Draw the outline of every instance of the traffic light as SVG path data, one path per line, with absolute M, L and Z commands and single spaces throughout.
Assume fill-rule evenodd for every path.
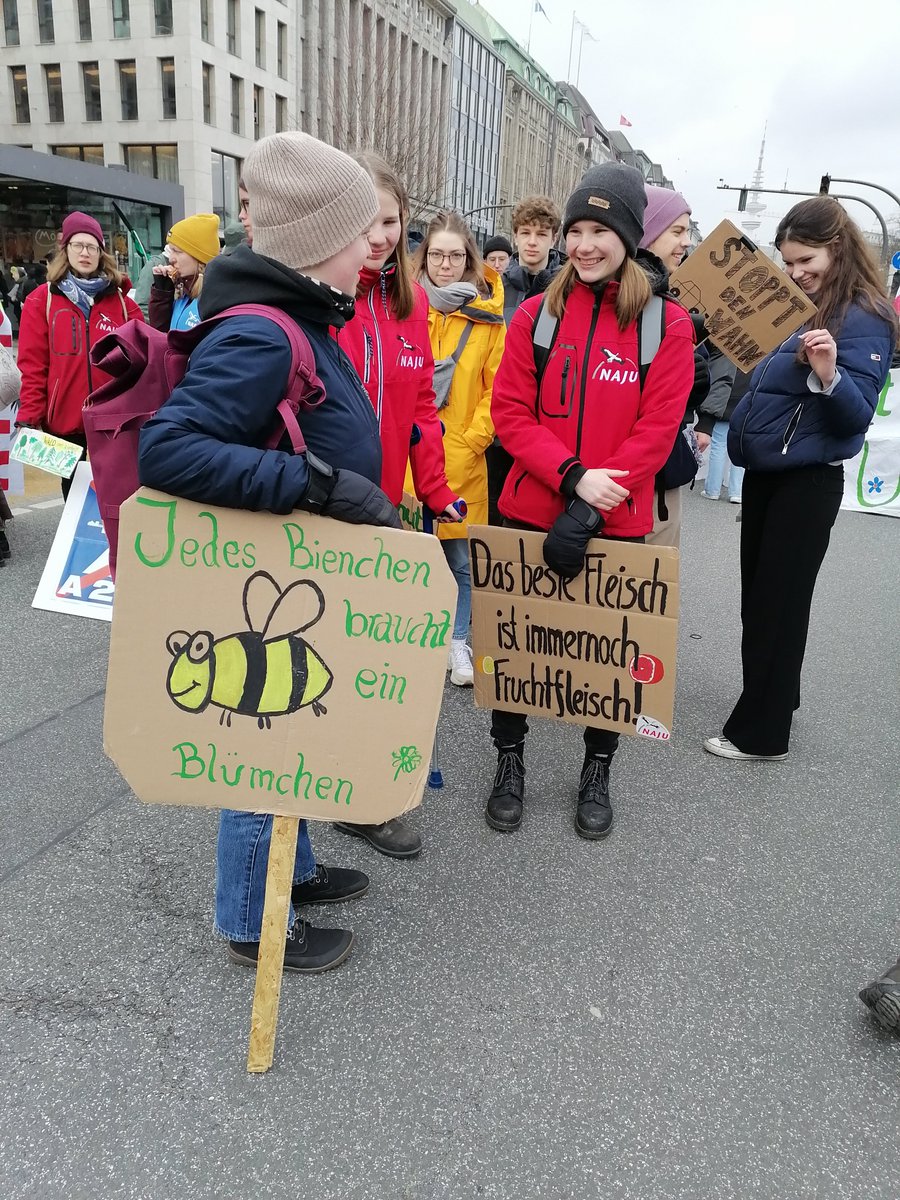
M 748 188 L 741 188 L 737 207 L 740 212 L 746 211 L 746 209 L 748 198 Z
M 826 174 L 821 177 L 819 192 L 820 195 L 828 195 L 831 181 L 830 175 Z

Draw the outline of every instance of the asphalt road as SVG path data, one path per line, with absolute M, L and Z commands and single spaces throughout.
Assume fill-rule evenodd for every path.
M 420 861 L 396 864 L 321 825 L 312 831 L 319 858 L 369 870 L 373 888 L 361 902 L 316 913 L 322 924 L 350 923 L 359 940 L 347 966 L 320 978 L 285 978 L 275 1070 L 261 1078 L 244 1073 L 253 974 L 229 963 L 211 932 L 215 813 L 141 806 L 101 753 L 107 625 L 29 608 L 59 510 L 33 510 L 13 524 L 14 561 L 0 572 L 0 945 L 0 1195 L 6 1200 L 471 1200 L 838 1200 L 897 1197 L 900 1043 L 874 1026 L 856 999 L 857 988 L 900 950 L 897 711 L 899 521 L 842 513 L 819 584 L 792 755 L 785 764 L 731 764 L 702 753 L 702 737 L 718 730 L 738 691 L 737 538 L 734 507 L 704 501 L 687 497 L 676 739 L 670 747 L 628 741 L 613 766 L 616 830 L 605 844 L 578 840 L 571 824 L 580 753 L 578 730 L 538 721 L 529 740 L 527 822 L 513 837 L 490 832 L 481 815 L 494 764 L 485 714 L 449 683 L 441 729 L 445 784 L 414 817 L 427 843 Z

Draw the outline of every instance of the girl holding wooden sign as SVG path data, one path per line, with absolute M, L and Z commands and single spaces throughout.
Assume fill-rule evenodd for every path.
M 782 220 L 774 238 L 788 274 L 819 308 L 809 326 L 791 335 L 756 368 L 750 387 L 731 417 L 728 452 L 732 462 L 745 467 L 741 542 L 743 691 L 720 736 L 705 740 L 705 750 L 722 758 L 781 760 L 787 758 L 793 713 L 800 704 L 800 680 L 814 588 L 843 495 L 843 461 L 859 453 L 889 369 L 897 337 L 897 325 L 875 259 L 857 227 L 834 198 L 818 197 L 796 204 Z
M 654 274 L 659 300 L 638 251 L 647 200 L 640 172 L 623 164 L 605 164 L 588 171 L 567 201 L 563 226 L 569 260 L 545 293 L 523 303 L 510 322 L 505 352 L 494 386 L 492 413 L 498 436 L 514 460 L 498 505 L 508 525 L 548 531 L 543 555 L 550 568 L 571 579 L 581 572 L 589 539 L 600 536 L 641 542 L 653 527 L 655 478 L 671 451 L 694 379 L 694 338 L 691 317 L 679 303 L 663 298 L 665 277 Z M 524 744 L 528 721 L 523 714 L 494 710 L 491 734 L 498 751 L 498 767 L 486 810 L 486 822 L 497 830 L 514 830 L 521 824 L 524 799 Z M 612 823 L 608 770 L 619 739 L 613 730 L 587 727 L 575 820 L 577 834 L 591 840 L 608 836 Z M 645 351 L 652 335 L 659 347 L 652 356 Z M 646 335 L 642 353 L 638 328 Z M 640 321 L 645 309 L 654 319 Z

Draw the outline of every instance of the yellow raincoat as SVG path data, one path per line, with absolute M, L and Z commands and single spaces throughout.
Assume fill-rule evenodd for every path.
M 447 477 L 450 488 L 467 503 L 468 512 L 466 522 L 437 525 L 440 538 L 459 538 L 467 536 L 466 524 L 486 524 L 488 520 L 487 470 L 484 455 L 495 434 L 490 412 L 494 377 L 501 359 L 506 332 L 503 316 L 503 288 L 499 275 L 485 264 L 484 274 L 492 293 L 488 298 L 478 297 L 466 305 L 474 325 L 454 371 L 448 404 L 438 412 L 445 429 L 443 440 Z M 436 361 L 452 356 L 469 318 L 454 312 L 446 315 L 429 306 L 428 320 L 431 348 Z

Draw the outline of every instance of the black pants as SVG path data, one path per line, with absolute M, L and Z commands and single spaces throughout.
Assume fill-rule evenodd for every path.
M 72 443 L 82 446 L 85 451 L 87 445 L 85 432 L 76 432 L 63 435 L 57 435 Z M 61 478 L 61 484 L 63 499 L 67 499 L 72 483 L 73 476 L 68 478 Z M 80 461 L 87 457 L 83 451 Z
M 502 446 L 497 438 L 488 448 L 485 454 L 488 482 L 488 501 L 489 507 L 488 520 L 490 525 L 497 526 L 504 524 L 504 520 L 499 511 L 498 502 L 509 472 L 512 468 L 514 461 L 512 457 Z
M 494 709 L 492 715 L 491 736 L 498 750 L 503 746 L 518 745 L 524 741 L 528 731 L 528 722 L 525 714 Z M 605 755 L 611 758 L 618 746 L 620 736 L 617 732 L 603 728 L 585 727 L 583 734 L 586 751 L 591 756 Z M 506 527 L 536 529 L 522 524 L 503 519 L 500 522 Z M 618 539 L 607 539 L 641 543 L 645 542 L 644 536 Z
M 772 755 L 788 752 L 792 715 L 799 702 L 800 681 L 814 588 L 840 505 L 843 489 L 843 467 L 825 465 L 778 472 L 747 471 L 743 482 L 741 538 L 741 593 L 743 693 L 723 729 L 724 735 L 745 753 Z

